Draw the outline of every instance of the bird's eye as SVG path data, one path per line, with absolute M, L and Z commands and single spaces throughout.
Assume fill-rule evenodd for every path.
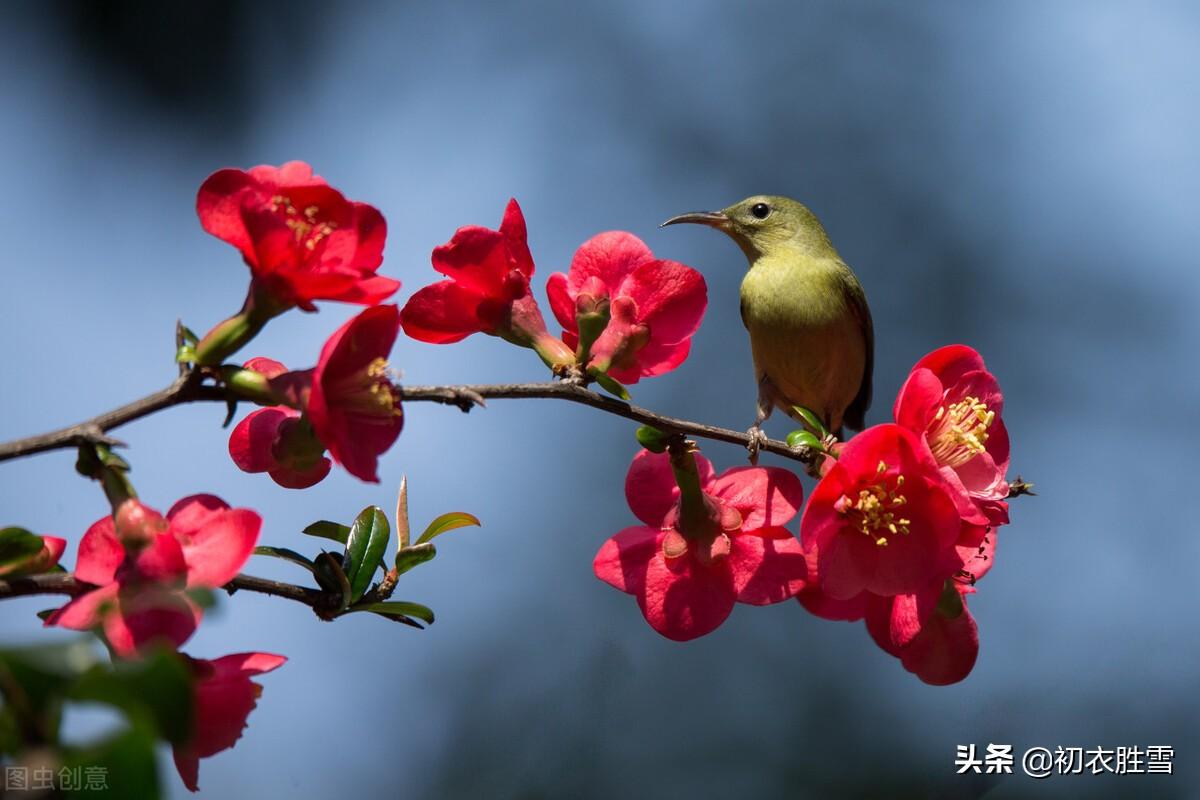
M 765 203 L 757 203 L 751 207 L 751 214 L 756 218 L 761 220 L 766 218 L 770 213 L 770 206 Z

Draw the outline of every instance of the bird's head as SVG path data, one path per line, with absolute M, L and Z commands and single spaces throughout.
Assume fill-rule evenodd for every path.
M 703 224 L 723 231 L 735 241 L 751 261 L 763 255 L 785 247 L 815 252 L 831 247 L 828 238 L 819 220 L 806 206 L 792 199 L 780 196 L 755 195 L 719 211 L 686 213 L 667 220 L 661 226 L 683 223 Z

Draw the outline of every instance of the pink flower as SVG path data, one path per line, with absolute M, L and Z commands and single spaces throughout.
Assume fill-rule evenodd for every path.
M 676 262 L 658 259 L 642 241 L 630 233 L 617 231 L 599 234 L 583 244 L 574 255 L 568 274 L 554 273 L 546 284 L 551 308 L 564 329 L 563 338 L 572 349 L 580 344 L 580 316 L 598 313 L 608 315 L 607 324 L 590 347 L 590 366 L 622 383 L 634 384 L 641 378 L 663 374 L 680 365 L 688 355 L 692 335 L 697 331 L 707 305 L 705 280 L 697 271 Z
M 286 661 L 286 657 L 264 653 L 241 653 L 212 660 L 188 659 L 196 679 L 194 691 L 194 734 L 189 742 L 174 747 L 174 760 L 181 778 L 188 789 L 194 792 L 198 790 L 199 760 L 233 747 L 246 726 L 248 716 L 255 707 L 262 688 L 250 678 L 276 669 Z
M 513 198 L 507 205 L 499 231 L 471 225 L 459 228 L 449 242 L 434 249 L 432 256 L 433 268 L 448 278 L 421 289 L 408 301 L 400 315 L 405 333 L 413 339 L 436 344 L 453 343 L 479 332 L 500 337 L 515 344 L 535 349 L 547 364 L 563 366 L 573 363 L 573 353 L 546 331 L 544 320 L 529 287 L 535 267 L 527 242 L 526 223 L 517 201 Z
M 265 295 L 277 311 L 295 306 L 312 312 L 315 300 L 330 300 L 369 305 L 380 303 L 400 287 L 400 282 L 374 274 L 381 263 L 387 225 L 379 211 L 367 204 L 349 201 L 313 172 L 309 165 L 295 160 L 278 167 L 263 165 L 247 170 L 223 169 L 208 177 L 197 194 L 197 212 L 204 230 L 238 248 L 253 273 L 252 295 Z
M 603 544 L 593 562 L 595 576 L 624 592 L 634 595 L 647 622 L 663 636 L 681 642 L 712 632 L 729 616 L 735 602 L 762 605 L 780 602 L 793 596 L 805 586 L 806 564 L 799 541 L 783 526 L 796 515 L 802 503 L 802 486 L 794 474 L 778 468 L 738 467 L 714 477 L 711 464 L 703 456 L 655 454 L 643 451 L 633 459 L 626 481 L 626 496 L 633 513 L 645 524 L 624 529 Z
M 166 518 L 135 500 L 128 500 L 119 508 L 116 517 L 105 517 L 93 524 L 80 540 L 75 572 L 77 580 L 97 587 L 71 600 L 47 619 L 45 625 L 81 630 L 101 628 L 113 650 L 121 657 L 131 657 L 152 641 L 160 640 L 176 648 L 189 638 L 198 624 L 203 612 L 181 591 L 186 588 L 217 588 L 232 580 L 253 551 L 261 526 L 261 517 L 247 509 L 233 509 L 213 495 L 196 495 L 182 499 L 171 508 Z
M 963 526 L 944 480 L 927 449 L 911 432 L 895 424 L 873 426 L 855 436 L 841 448 L 837 461 L 825 472 L 810 498 L 801 522 L 801 537 L 807 551 L 816 551 L 817 580 L 825 593 L 838 600 L 850 600 L 864 591 L 883 596 L 912 593 L 954 574 L 963 564 L 955 546 Z
M 987 370 L 981 357 L 974 349 L 964 345 L 950 345 L 934 351 L 918 361 L 896 399 L 894 413 L 896 422 L 923 437 L 950 486 L 954 489 L 953 496 L 963 518 L 974 524 L 1004 524 L 1008 522 L 1007 499 L 1009 487 L 1004 477 L 1009 464 L 1009 439 L 1002 419 L 1003 397 L 995 377 Z

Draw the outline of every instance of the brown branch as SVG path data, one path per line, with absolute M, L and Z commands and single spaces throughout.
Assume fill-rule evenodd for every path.
M 122 442 L 107 435 L 107 431 L 174 405 L 200 401 L 228 401 L 228 394 L 219 387 L 202 384 L 203 374 L 190 371 L 181 375 L 166 388 L 135 401 L 75 425 L 58 430 L 0 444 L 0 461 L 7 460 L 56 449 L 71 448 L 86 444 L 104 444 L 110 447 L 123 446 Z
M 751 442 L 748 434 L 662 415 L 571 383 L 560 382 L 541 383 L 441 386 L 400 386 L 401 397 L 407 401 L 428 401 L 457 406 L 465 412 L 489 399 L 558 399 L 588 406 L 672 433 L 677 433 L 745 446 Z M 86 443 L 102 443 L 110 446 L 121 446 L 121 442 L 106 435 L 107 431 L 171 406 L 200 401 L 230 402 L 230 395 L 222 388 L 201 383 L 203 376 L 196 371 L 182 375 L 168 387 L 131 403 L 75 425 L 52 432 L 0 444 L 0 462 L 49 450 L 75 447 Z M 783 441 L 767 439 L 761 446 L 761 450 L 797 460 L 804 461 L 805 451 L 792 448 Z
M 51 573 L 0 580 L 0 599 L 38 595 L 65 595 L 74 597 L 94 589 L 92 585 L 78 581 L 72 573 Z M 240 590 L 256 592 L 299 602 L 315 609 L 328 601 L 327 593 L 320 590 L 244 574 L 240 574 L 222 588 L 231 594 Z

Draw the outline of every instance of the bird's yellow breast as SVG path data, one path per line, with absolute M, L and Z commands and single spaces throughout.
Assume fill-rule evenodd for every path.
M 788 253 L 757 258 L 745 277 L 741 287 L 742 315 L 750 336 L 757 377 L 766 377 L 774 387 L 776 405 L 793 416 L 791 405 L 801 405 L 821 415 L 832 430 L 840 427 L 845 409 L 852 402 L 861 385 L 865 366 L 865 338 L 846 301 L 843 282 L 849 269 L 839 260 Z

